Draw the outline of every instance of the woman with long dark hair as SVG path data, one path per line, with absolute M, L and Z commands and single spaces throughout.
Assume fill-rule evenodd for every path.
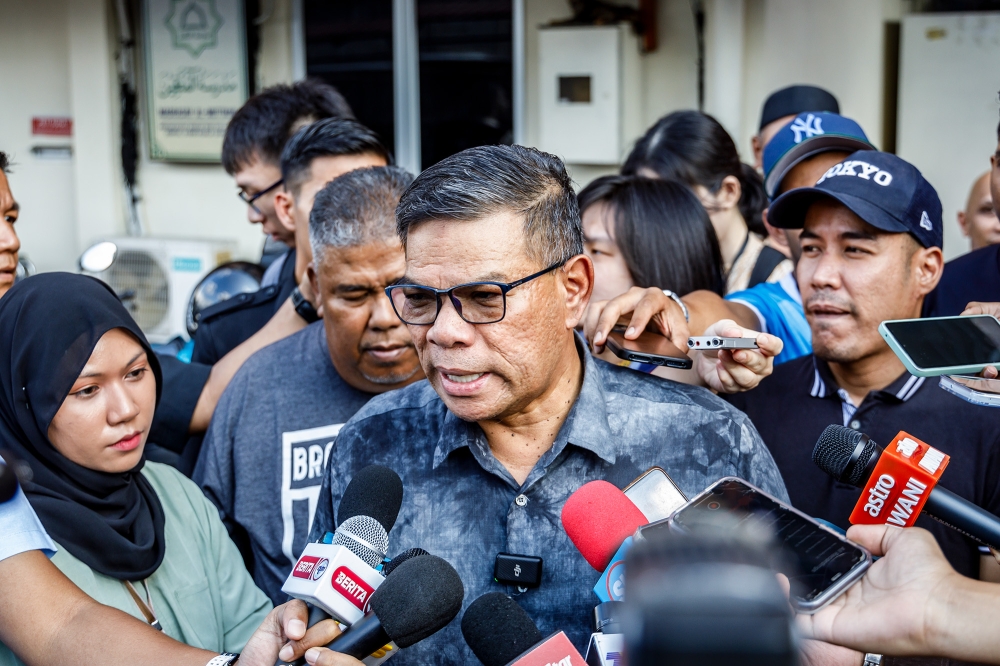
M 674 179 L 685 183 L 693 190 L 708 213 L 717 236 L 726 278 L 725 294 L 739 291 L 759 282 L 777 280 L 792 270 L 791 263 L 779 251 L 765 245 L 766 231 L 762 216 L 768 203 L 761 178 L 752 167 L 741 162 L 734 142 L 721 124 L 709 115 L 696 111 L 678 111 L 663 117 L 637 142 L 622 168 L 622 174 Z
M 594 264 L 595 277 L 592 301 L 596 303 L 617 297 L 633 287 L 665 289 L 681 294 L 705 289 L 721 295 L 724 284 L 719 246 L 707 213 L 688 186 L 675 180 L 657 180 L 636 176 L 606 176 L 593 181 L 578 194 L 584 234 L 584 249 Z M 702 383 L 694 370 L 675 370 L 631 363 L 633 368 L 692 384 Z M 605 350 L 600 357 L 611 362 L 626 364 Z
M 707 213 L 687 185 L 673 180 L 656 180 L 634 176 L 606 176 L 593 181 L 578 194 L 584 231 L 585 249 L 595 264 L 595 283 L 593 301 L 609 300 L 623 293 L 633 286 L 668 289 L 682 295 L 702 289 L 721 294 L 723 288 L 722 263 L 719 246 Z
M 0 301 L 0 445 L 29 466 L 33 475 L 22 488 L 50 537 L 60 547 L 51 560 L 76 585 L 97 601 L 135 616 L 183 643 L 221 652 L 238 652 L 272 608 L 266 596 L 254 585 L 215 508 L 194 484 L 171 467 L 145 461 L 144 448 L 161 388 L 160 364 L 140 329 L 111 289 L 93 278 L 65 273 L 46 273 L 18 282 Z M 0 644 L 0 664 L 20 664 L 8 649 Z

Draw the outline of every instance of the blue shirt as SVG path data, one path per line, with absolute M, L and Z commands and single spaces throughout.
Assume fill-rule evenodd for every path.
M 541 457 L 523 484 L 518 483 L 492 453 L 481 427 L 452 415 L 427 381 L 375 397 L 343 427 L 331 453 L 310 536 L 312 541 L 334 528 L 334 512 L 352 475 L 369 464 L 381 464 L 398 472 L 405 488 L 402 508 L 390 536 L 390 556 L 412 547 L 421 547 L 449 561 L 458 571 L 465 587 L 464 608 L 485 593 L 499 590 L 514 596 L 545 635 L 563 629 L 582 653 L 592 630 L 593 608 L 599 601 L 591 590 L 599 575 L 582 557 L 564 532 L 560 517 L 565 500 L 584 483 L 602 478 L 621 488 L 652 466 L 661 466 L 690 497 L 723 476 L 738 475 L 783 500 L 788 497 L 778 469 L 749 419 L 709 391 L 594 360 L 577 338 L 584 367 L 582 388 L 550 450 Z M 396 656 L 395 665 L 477 663 L 460 634 L 460 615 L 448 627 Z M 521 594 L 492 580 L 495 557 L 500 552 L 539 556 L 544 559 L 542 587 Z
M 0 504 L 0 561 L 31 550 L 43 550 L 50 556 L 55 553 L 56 547 L 45 531 L 19 486 L 15 495 L 11 500 Z
M 811 340 L 811 330 L 804 313 L 801 296 L 793 272 L 774 283 L 761 283 L 749 289 L 727 295 L 726 300 L 740 303 L 750 308 L 758 318 L 762 332 L 769 333 L 780 338 L 784 344 L 783 350 L 775 359 L 775 365 L 812 353 Z

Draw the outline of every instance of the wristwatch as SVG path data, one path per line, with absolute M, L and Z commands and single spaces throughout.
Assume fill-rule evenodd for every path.
M 310 324 L 319 320 L 319 317 L 312 303 L 305 298 L 297 286 L 291 294 L 292 303 L 297 314 L 304 320 Z
M 234 666 L 237 662 L 240 655 L 235 653 L 225 653 L 215 657 L 208 662 L 205 666 Z

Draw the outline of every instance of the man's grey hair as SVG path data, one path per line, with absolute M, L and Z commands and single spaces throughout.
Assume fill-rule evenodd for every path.
M 396 211 L 397 231 L 405 247 L 408 235 L 415 226 L 430 220 L 471 221 L 504 211 L 523 216 L 523 229 L 526 249 L 530 258 L 545 266 L 564 261 L 583 252 L 583 232 L 577 200 L 563 162 L 556 156 L 523 146 L 496 145 L 470 148 L 449 157 L 422 172 L 404 194 Z
M 327 247 L 354 247 L 378 241 L 395 240 L 395 210 L 403 193 L 413 181 L 413 176 L 404 169 L 393 166 L 363 168 L 348 172 L 332 180 L 316 194 L 309 218 L 309 236 L 314 257 L 320 261 Z

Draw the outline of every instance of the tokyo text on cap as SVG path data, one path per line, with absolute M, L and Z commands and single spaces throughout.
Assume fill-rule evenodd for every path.
M 766 145 L 763 152 L 763 161 L 765 188 L 768 197 L 772 199 L 777 196 L 782 180 L 797 164 L 813 156 L 830 151 L 841 151 L 851 153 L 860 150 L 875 150 L 860 125 L 851 119 L 829 112 L 803 112 L 780 130 Z
M 808 85 L 793 85 L 774 92 L 766 100 L 763 106 L 759 128 L 760 129 L 780 118 L 810 111 L 814 112 L 823 111 L 836 113 L 840 112 L 839 104 L 835 96 L 829 92 L 819 87 Z
M 819 199 L 833 199 L 841 203 L 870 225 L 883 231 L 894 233 L 910 233 L 925 247 L 941 247 L 943 239 L 942 208 L 937 192 L 914 166 L 892 154 L 874 151 L 858 151 L 829 169 L 813 187 L 795 189 L 785 193 L 773 202 L 768 211 L 768 222 L 779 228 L 802 228 L 808 208 Z

